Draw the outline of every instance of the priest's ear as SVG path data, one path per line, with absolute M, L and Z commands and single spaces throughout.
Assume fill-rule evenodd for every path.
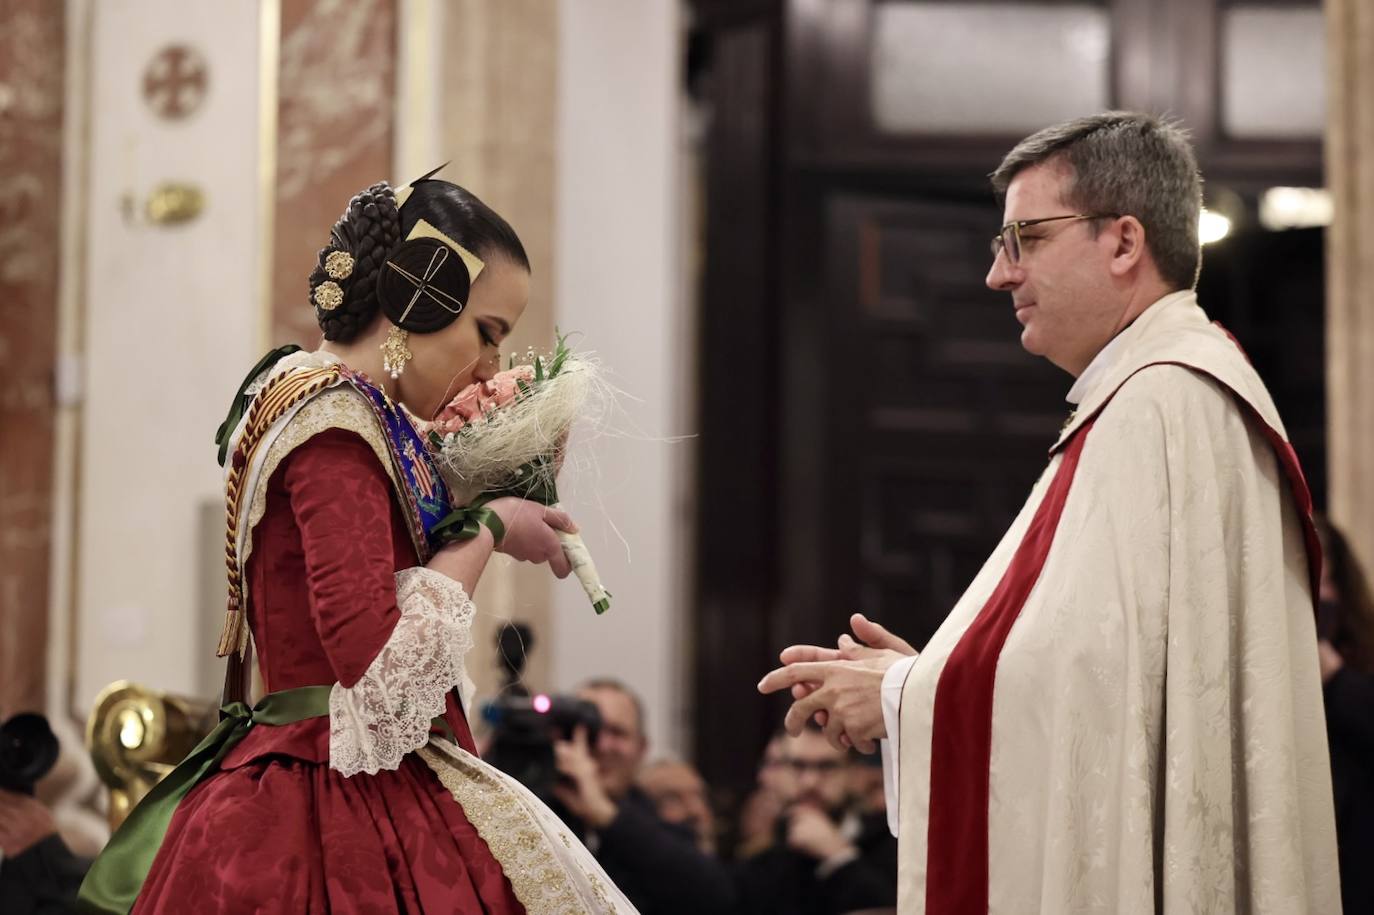
M 1143 263 L 1152 261 L 1146 240 L 1146 231 L 1141 222 L 1134 216 L 1127 215 L 1116 218 L 1102 233 L 1112 246 L 1108 267 L 1111 274 L 1119 278 L 1126 277 L 1139 268 Z

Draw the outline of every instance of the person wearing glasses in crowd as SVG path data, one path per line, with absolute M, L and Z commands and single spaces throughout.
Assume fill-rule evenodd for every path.
M 777 823 L 791 794 L 792 773 L 784 758 L 789 737 L 784 730 L 771 736 L 764 749 L 756 775 L 756 787 L 742 803 L 737 820 L 737 842 L 734 856 L 741 861 L 773 846 L 777 835 Z
M 1005 210 L 986 285 L 1008 294 L 1024 348 L 1075 377 L 1066 398 L 1075 408 L 1051 449 L 1048 465 L 1006 535 L 921 652 L 858 613 L 837 647 L 792 646 L 759 689 L 793 691 L 786 726 L 794 734 L 815 717 L 833 743 L 870 750 L 884 737 L 890 822 L 902 842 L 899 912 L 1338 912 L 1340 904 L 1332 794 L 1314 611 L 1321 561 L 1307 487 L 1272 400 L 1236 342 L 1206 317 L 1193 290 L 1200 267 L 1201 180 L 1189 139 L 1176 125 L 1142 114 L 1109 112 L 1046 128 L 1017 144 L 991 177 Z
M 770 847 L 747 858 L 738 869 L 739 914 L 755 915 L 832 915 L 872 909 L 890 909 L 896 902 L 897 842 L 884 827 L 865 830 L 865 820 L 851 801 L 850 751 L 830 745 L 819 727 L 811 723 L 796 737 L 783 736 L 781 765 L 790 771 L 782 813 L 777 822 L 777 839 Z

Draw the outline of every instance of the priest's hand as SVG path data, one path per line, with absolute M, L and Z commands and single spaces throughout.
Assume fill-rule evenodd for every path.
M 854 635 L 841 634 L 834 649 L 805 645 L 794 645 L 783 650 L 779 659 L 786 665 L 818 665 L 806 667 L 806 671 L 826 670 L 821 665 L 832 662 L 863 662 L 871 668 L 880 670 L 875 691 L 872 696 L 874 708 L 865 710 L 862 720 L 877 728 L 873 736 L 866 737 L 842 727 L 837 730 L 831 723 L 831 706 L 823 703 L 810 712 L 798 712 L 799 705 L 812 697 L 823 681 L 808 679 L 792 679 L 786 684 L 771 680 L 789 668 L 774 671 L 758 685 L 762 692 L 772 692 L 789 684 L 795 701 L 788 717 L 788 731 L 792 731 L 791 722 L 795 713 L 802 716 L 796 720 L 797 733 L 804 724 L 807 717 L 813 716 L 832 744 L 844 748 L 855 747 L 862 752 L 871 753 L 877 749 L 874 740 L 886 736 L 881 709 L 881 674 L 903 657 L 913 656 L 918 653 L 910 644 L 860 613 L 854 613 L 850 620 Z M 876 714 L 876 722 L 872 722 L 870 713 Z M 842 684 L 837 680 L 834 684 L 837 688 Z
M 918 652 L 910 643 L 889 631 L 880 624 L 869 620 L 861 613 L 853 613 L 850 619 L 853 638 L 874 651 L 894 651 L 903 656 L 915 656 Z M 839 638 L 841 650 L 845 647 L 844 640 L 848 637 L 843 635 Z
M 799 661 L 770 672 L 757 686 L 765 694 L 800 685 L 805 687 L 806 695 L 794 701 L 783 724 L 790 735 L 801 734 L 807 720 L 815 716 L 829 742 L 837 748 L 855 747 L 862 752 L 871 753 L 877 749 L 875 741 L 887 735 L 881 705 L 881 687 L 886 670 L 903 656 L 895 651 L 884 651 L 876 655 L 858 660 Z
M 802 645 L 790 646 L 782 651 L 780 658 L 785 665 L 800 662 L 835 660 L 861 660 L 884 656 L 888 652 L 894 652 L 899 656 L 913 656 L 918 653 L 907 641 L 893 634 L 880 624 L 869 620 L 861 613 L 854 613 L 850 619 L 853 636 L 842 634 L 837 641 L 837 648 L 831 649 L 818 646 Z M 795 688 L 794 696 L 802 698 Z

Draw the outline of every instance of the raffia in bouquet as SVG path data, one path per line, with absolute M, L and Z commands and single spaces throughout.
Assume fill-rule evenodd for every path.
M 433 422 L 421 425 L 456 508 L 436 532 L 452 540 L 476 535 L 478 523 L 492 524 L 492 513 L 482 507 L 497 497 L 514 496 L 552 507 L 558 504 L 557 478 L 573 423 L 595 413 L 596 402 L 606 394 L 596 361 L 572 352 L 561 334 L 551 357 L 533 356 L 528 364 L 513 365 L 490 380 L 467 386 L 442 410 Z M 572 568 L 598 615 L 609 608 L 611 597 L 602 584 L 591 556 L 579 534 L 559 531 L 558 536 Z

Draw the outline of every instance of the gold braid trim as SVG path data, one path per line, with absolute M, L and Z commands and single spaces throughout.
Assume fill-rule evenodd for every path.
M 228 603 L 225 622 L 217 648 L 217 655 L 223 657 L 236 650 L 242 653 L 247 641 L 242 589 L 242 570 L 238 555 L 239 523 L 244 477 L 268 430 L 295 405 L 337 383 L 340 378 L 340 366 L 334 365 L 323 368 L 289 371 L 269 381 L 254 399 L 248 411 L 242 433 L 231 456 L 226 481 L 226 563 L 228 575 Z
M 349 384 L 343 384 L 319 393 L 303 405 L 271 441 L 251 493 L 246 500 L 247 511 L 246 520 L 241 521 L 241 530 L 251 532 L 265 514 L 269 481 L 276 470 L 294 449 L 321 432 L 337 428 L 355 433 L 366 441 L 387 473 L 398 492 L 401 484 L 392 463 L 389 444 L 366 397 Z M 252 537 L 244 537 L 239 552 L 240 567 L 245 570 L 252 552 Z M 246 646 L 249 630 L 245 624 L 242 634 L 242 644 Z M 245 586 L 243 597 L 246 609 L 248 597 Z
M 442 751 L 431 745 L 415 751 L 427 763 L 461 808 L 497 860 L 528 915 L 608 915 L 615 912 L 599 874 L 582 871 L 593 896 L 590 900 L 577 889 L 565 863 L 549 849 L 547 834 L 540 828 L 527 800 L 460 748 L 447 744 Z M 571 847 L 571 839 L 559 832 L 564 844 Z

